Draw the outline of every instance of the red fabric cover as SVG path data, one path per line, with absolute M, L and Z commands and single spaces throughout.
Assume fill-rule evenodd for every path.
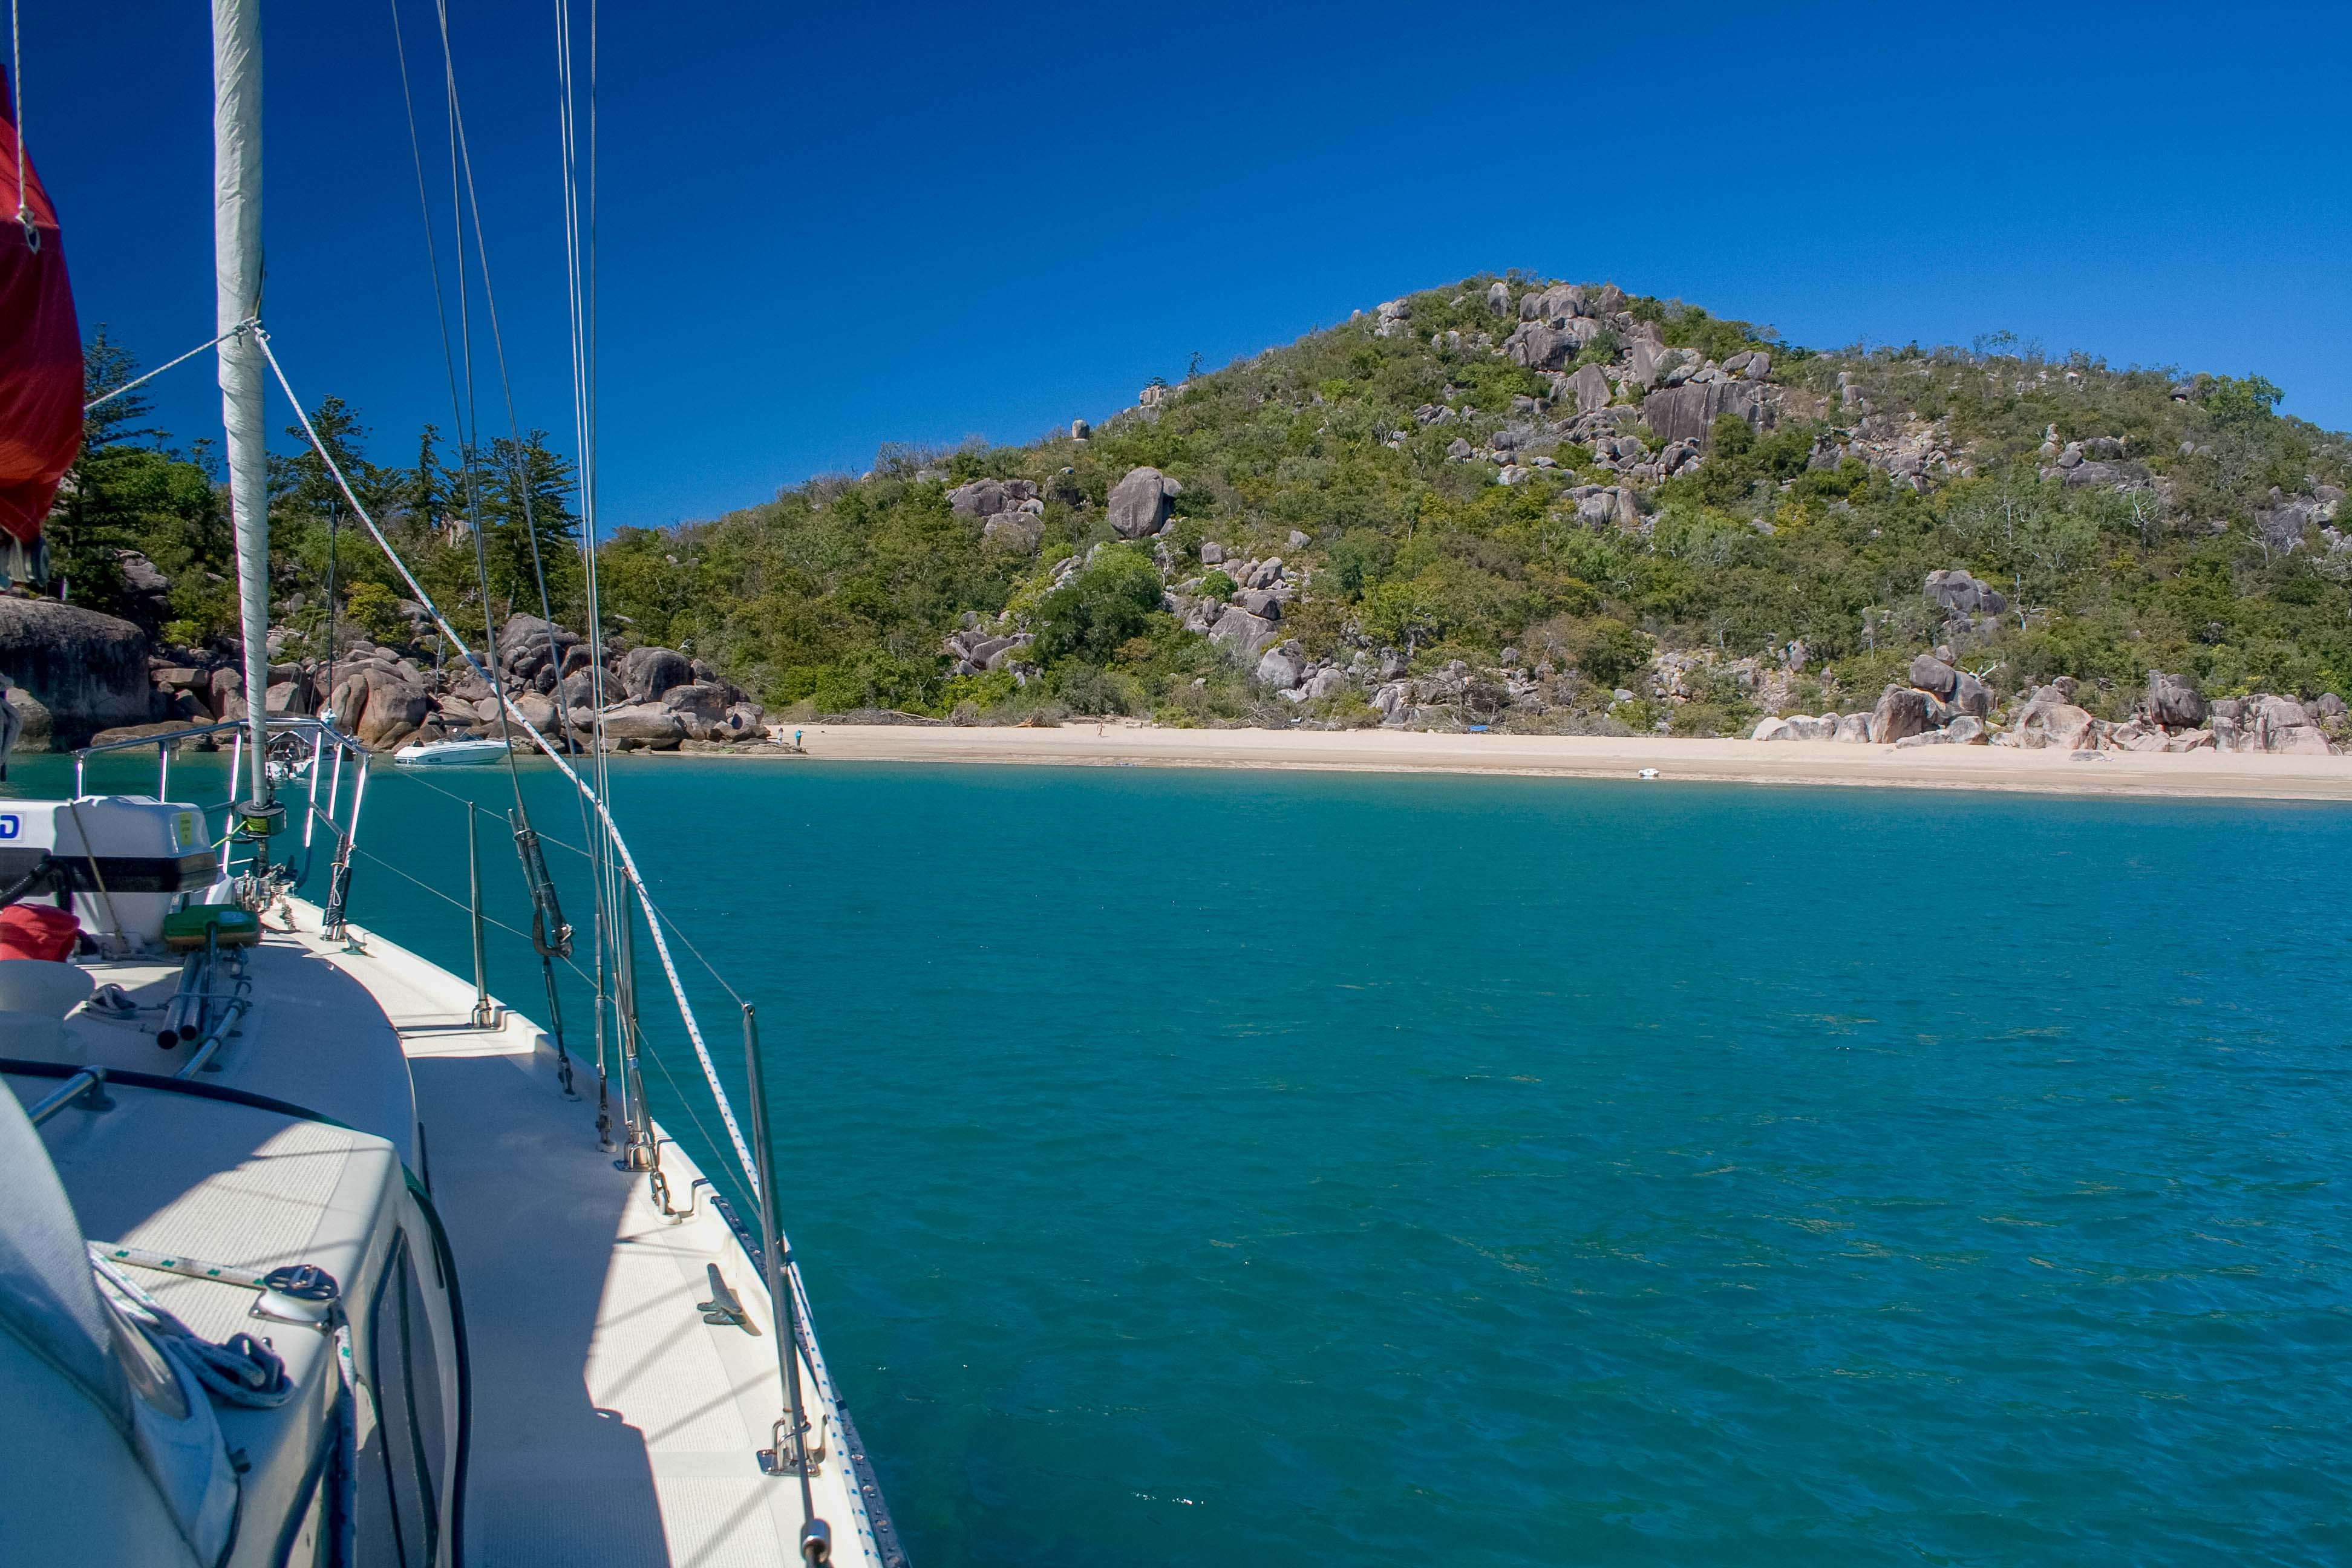
M 50 906 L 16 903 L 0 909 L 0 959 L 34 959 L 56 962 L 68 960 L 75 952 L 79 930 L 79 921 L 71 912 Z
M 82 429 L 83 373 L 81 346 L 58 222 L 51 202 L 26 159 L 25 201 L 38 238 L 37 249 L 16 218 L 18 174 L 16 135 L 9 108 L 12 100 L 0 71 L 0 528 L 28 546 L 38 540 L 59 483 L 77 455 Z

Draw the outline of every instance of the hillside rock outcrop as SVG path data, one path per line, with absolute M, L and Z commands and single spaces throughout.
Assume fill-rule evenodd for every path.
M 1775 422 L 1775 408 L 1766 386 L 1750 381 L 1717 380 L 1689 383 L 1651 393 L 1642 400 L 1643 419 L 1667 442 L 1690 441 L 1705 450 L 1716 420 L 1727 413 L 1738 416 L 1758 430 L 1770 428 Z
M 1108 519 L 1116 535 L 1125 540 L 1139 540 L 1157 533 L 1171 517 L 1172 498 L 1183 492 L 1181 483 L 1154 468 L 1141 467 L 1130 470 L 1109 493 L 1108 500 Z
M 148 640 L 145 633 L 129 621 L 49 599 L 0 597 L 0 676 L 27 695 L 47 719 L 47 734 L 40 733 L 39 716 L 19 704 L 25 721 L 16 744 L 19 750 L 82 745 L 99 730 L 146 722 L 156 716 L 153 689 L 148 678 Z

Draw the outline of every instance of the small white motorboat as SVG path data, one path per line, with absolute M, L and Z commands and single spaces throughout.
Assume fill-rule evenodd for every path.
M 478 738 L 446 740 L 402 747 L 392 755 L 395 764 L 410 766 L 454 766 L 491 764 L 504 760 L 508 753 L 508 745 L 499 740 Z

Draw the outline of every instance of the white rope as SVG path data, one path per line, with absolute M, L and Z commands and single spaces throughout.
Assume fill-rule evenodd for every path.
M 662 919 L 652 901 L 632 854 L 604 801 L 593 794 L 554 747 L 529 721 L 499 683 L 500 700 L 512 718 L 564 775 L 591 802 L 625 869 L 627 880 L 641 904 L 667 982 L 749 1184 L 756 1194 L 758 1186 L 757 1167 L 698 1026 L 662 930 Z M 360 521 L 441 631 L 478 672 L 482 663 L 444 616 L 356 497 L 335 459 L 317 434 L 273 352 L 267 331 L 256 327 L 254 336 L 296 413 L 304 432 Z
M 38 237 L 29 213 L 22 105 L 21 64 L 20 0 L 11 0 L 11 39 L 12 52 L 10 76 L 13 127 L 15 134 L 17 184 L 16 217 L 26 233 L 29 246 L 37 250 Z
M 111 399 L 121 396 L 184 363 L 213 349 L 233 337 L 239 336 L 257 324 L 257 319 L 249 318 L 230 330 L 147 373 L 86 403 L 83 409 L 86 414 Z
M 176 1352 L 188 1372 L 219 1402 L 247 1408 L 273 1408 L 288 1402 L 299 1386 L 287 1379 L 283 1363 L 266 1341 L 241 1331 L 218 1343 L 207 1341 L 133 1281 L 109 1258 L 102 1243 L 86 1244 L 92 1268 L 124 1297 L 166 1347 Z

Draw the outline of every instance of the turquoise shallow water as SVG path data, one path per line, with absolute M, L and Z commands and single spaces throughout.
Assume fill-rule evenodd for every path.
M 824 1339 L 919 1568 L 964 1563 L 2308 1563 L 2352 1555 L 2352 1267 L 2343 899 L 2352 816 L 2339 809 L 1494 780 L 1040 769 L 936 770 L 656 760 L 617 769 L 618 809 L 666 903 L 762 1010 L 789 1178 L 786 1213 Z M 463 896 L 457 808 L 405 780 L 373 788 L 363 840 Z M 363 864 L 354 914 L 462 970 L 466 937 L 411 886 Z M 536 975 L 505 937 L 492 948 L 493 988 L 535 1012 Z M 542 771 L 529 780 L 545 827 L 576 842 L 580 825 Z M 522 910 L 510 853 L 484 834 L 499 912 Z M 656 1078 L 657 1110 L 690 1142 L 698 1133 Z M 714 1035 L 731 1051 L 732 1018 L 706 984 Z M 496 803 L 504 775 L 477 772 L 462 786 Z

